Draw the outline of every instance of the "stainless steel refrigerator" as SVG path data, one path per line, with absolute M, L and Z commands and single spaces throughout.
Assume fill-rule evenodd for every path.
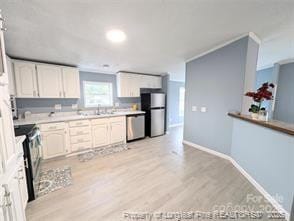
M 145 117 L 145 135 L 147 136 L 154 137 L 158 136 L 166 134 L 165 133 L 165 122 L 166 106 L 165 108 L 166 100 L 166 95 L 163 93 L 144 93 L 142 94 L 141 95 L 141 109 L 146 112 Z

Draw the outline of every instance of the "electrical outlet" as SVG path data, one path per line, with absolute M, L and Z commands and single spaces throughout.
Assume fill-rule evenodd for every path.
M 72 104 L 72 108 L 73 110 L 77 110 L 78 108 L 78 104 Z
M 115 107 L 119 107 L 119 102 L 115 102 Z
M 205 107 L 201 107 L 201 112 L 203 113 L 207 112 L 207 108 Z
M 54 107 L 55 110 L 61 110 L 62 108 L 61 104 L 55 104 Z
M 197 106 L 192 106 L 192 111 L 195 112 L 197 111 Z

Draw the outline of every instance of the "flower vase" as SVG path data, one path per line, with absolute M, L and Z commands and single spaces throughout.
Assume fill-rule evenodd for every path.
M 251 118 L 255 120 L 258 120 L 259 118 L 259 114 L 257 113 L 251 113 Z

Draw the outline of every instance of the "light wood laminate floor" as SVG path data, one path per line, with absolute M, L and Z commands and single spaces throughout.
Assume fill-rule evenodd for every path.
M 45 163 L 44 167 L 54 168 L 68 165 L 72 167 L 73 185 L 39 198 L 29 204 L 26 210 L 28 221 L 88 221 L 110 221 L 131 220 L 123 217 L 123 212 L 155 212 L 212 211 L 216 205 L 234 206 L 243 205 L 258 211 L 265 205 L 272 208 L 262 196 L 260 203 L 246 200 L 249 193 L 260 197 L 259 193 L 228 161 L 190 147 L 182 145 L 182 127 L 171 129 L 168 135 L 134 142 L 127 145 L 132 149 L 104 157 L 99 157 L 87 162 L 79 162 L 76 156 L 64 159 L 55 160 Z M 258 220 L 268 220 L 266 217 Z M 249 219 L 236 219 L 240 221 Z

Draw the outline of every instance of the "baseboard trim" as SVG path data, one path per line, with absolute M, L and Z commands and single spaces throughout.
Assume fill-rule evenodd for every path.
M 216 151 L 202 146 L 185 140 L 183 140 L 183 144 L 185 144 L 198 149 L 203 151 L 217 156 L 227 160 L 230 160 L 230 157 L 227 155 Z
M 282 206 L 282 205 L 277 202 L 261 185 L 245 170 L 231 157 L 225 154 L 221 153 L 191 142 L 184 140 L 183 139 L 183 144 L 193 147 L 197 149 L 208 153 L 219 157 L 224 159 L 230 161 L 235 168 L 255 187 L 272 205 L 279 213 L 284 214 L 285 214 L 286 220 L 289 221 L 290 219 L 290 215 Z
M 170 128 L 176 127 L 183 126 L 183 123 L 179 123 L 177 124 L 173 124 L 169 125 L 169 129 Z

